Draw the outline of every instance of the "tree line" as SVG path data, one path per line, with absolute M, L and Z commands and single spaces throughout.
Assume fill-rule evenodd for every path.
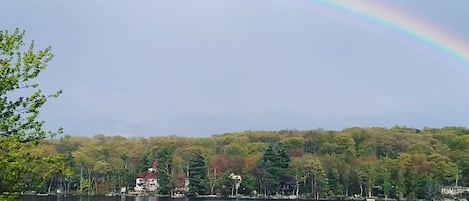
M 191 138 L 172 136 L 147 138 L 98 135 L 91 137 L 65 136 L 41 142 L 31 153 L 37 157 L 54 156 L 62 157 L 64 164 L 71 172 L 67 175 L 58 173 L 49 177 L 45 185 L 36 187 L 43 188 L 61 188 L 67 191 L 102 194 L 108 192 L 114 192 L 123 187 L 133 187 L 137 173 L 144 173 L 152 166 L 157 165 L 157 178 L 160 185 L 158 194 L 167 195 L 177 188 L 183 188 L 187 173 L 189 173 L 190 189 L 188 195 L 218 194 L 227 196 L 233 194 L 233 181 L 228 177 L 231 173 L 242 175 L 239 194 L 252 196 L 293 195 L 298 194 L 307 198 L 337 198 L 355 196 L 375 196 L 392 198 L 423 199 L 439 197 L 441 187 L 451 185 L 469 186 L 469 129 L 460 127 L 434 128 L 417 129 L 397 126 L 391 128 L 348 128 L 340 131 L 318 130 L 247 131 L 236 133 L 229 133 L 202 138 Z M 34 190 L 34 177 L 31 177 L 24 190 Z M 46 172 L 48 167 L 36 167 Z

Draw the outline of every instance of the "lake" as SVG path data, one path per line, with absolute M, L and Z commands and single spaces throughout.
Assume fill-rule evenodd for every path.
M 208 200 L 193 198 L 181 198 L 177 199 L 167 198 L 156 197 L 144 196 L 75 196 L 71 195 L 63 196 L 64 195 L 58 196 L 54 195 L 46 196 L 36 196 L 30 195 L 32 196 L 20 196 L 19 199 L 21 201 L 190 201 L 206 201 Z M 227 201 L 229 200 L 224 200 Z
M 234 199 L 212 198 L 167 198 L 147 196 L 74 196 L 70 195 L 66 196 L 58 196 L 54 195 L 46 196 L 34 196 L 32 195 L 28 196 L 24 195 L 19 197 L 19 201 L 254 201 L 251 199 Z M 269 200 L 271 201 L 293 201 L 291 200 L 274 199 L 276 200 Z M 261 199 L 258 201 L 269 201 L 268 199 Z M 329 201 L 335 201 L 334 199 Z
M 164 198 L 160 197 L 140 196 L 82 196 L 74 196 L 70 195 L 66 196 L 58 196 L 54 195 L 46 196 L 34 196 L 20 196 L 19 199 L 21 201 L 232 201 L 235 199 L 224 199 L 218 198 L 220 199 L 197 198 Z M 253 200 L 240 199 L 236 199 L 236 201 L 251 201 Z M 278 201 L 283 201 L 281 200 L 275 200 Z M 292 200 L 287 200 L 290 201 Z

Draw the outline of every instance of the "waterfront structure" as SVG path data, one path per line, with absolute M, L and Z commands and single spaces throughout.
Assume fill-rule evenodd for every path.
M 144 177 L 144 174 L 140 173 L 138 173 L 136 177 L 136 181 L 135 186 L 133 190 L 136 192 L 156 192 L 159 187 L 159 185 L 156 176 L 156 168 L 154 167 L 150 168 L 149 168 L 147 173 Z
M 238 190 L 242 181 L 242 179 L 240 175 L 236 175 L 232 173 L 231 172 L 230 177 L 234 182 L 235 186 L 234 184 L 234 189 L 232 188 L 232 196 L 238 196 Z M 235 189 L 235 194 L 233 193 L 233 189 L 234 191 Z
M 159 187 L 159 185 L 156 178 L 156 169 L 154 168 L 149 168 L 146 176 L 146 180 L 145 185 L 147 190 L 151 192 L 156 192 Z
M 145 189 L 145 181 L 143 177 L 143 174 L 139 173 L 138 173 L 136 177 L 136 181 L 134 189 L 134 191 L 141 192 L 139 191 L 144 191 Z
M 446 186 L 441 188 L 441 194 L 444 195 L 448 195 L 453 196 L 461 194 L 467 192 L 469 193 L 469 187 L 455 186 Z

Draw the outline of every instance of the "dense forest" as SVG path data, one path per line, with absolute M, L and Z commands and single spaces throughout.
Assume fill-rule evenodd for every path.
M 65 168 L 58 168 L 36 164 L 32 165 L 37 175 L 31 175 L 27 181 L 23 181 L 24 191 L 32 190 L 43 191 L 60 188 L 69 192 L 100 194 L 117 191 L 122 187 L 130 188 L 135 185 L 136 174 L 145 173 L 151 167 L 157 167 L 157 178 L 160 185 L 159 194 L 169 194 L 171 190 L 182 186 L 188 172 L 190 185 L 189 195 L 209 194 L 228 195 L 233 193 L 233 182 L 228 176 L 232 173 L 243 176 L 239 189 L 239 194 L 253 196 L 286 195 L 297 194 L 309 198 L 329 198 L 359 196 L 374 196 L 394 198 L 434 198 L 440 196 L 440 187 L 451 185 L 469 186 L 469 129 L 460 127 L 434 128 L 416 129 L 397 126 L 391 128 L 350 128 L 339 131 L 332 131 L 320 129 L 303 131 L 295 130 L 267 131 L 248 131 L 222 134 L 204 138 L 191 138 L 174 136 L 146 138 L 98 135 L 91 137 L 63 136 L 59 138 L 42 141 L 38 146 L 30 150 L 30 154 L 39 157 L 61 157 L 65 164 Z M 34 179 L 47 177 L 47 183 L 39 183 Z

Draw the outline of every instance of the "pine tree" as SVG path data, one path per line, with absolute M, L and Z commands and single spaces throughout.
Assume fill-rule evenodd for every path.
M 206 189 L 206 184 L 207 166 L 206 166 L 204 157 L 200 154 L 195 152 L 189 162 L 189 191 L 187 192 L 187 196 L 195 196 L 203 194 L 206 194 L 207 190 Z
M 256 170 L 259 183 L 262 191 L 266 194 L 272 194 L 280 191 L 281 187 L 281 184 L 286 182 L 287 173 L 289 166 L 290 159 L 287 152 L 285 148 L 282 144 L 275 146 L 269 146 L 264 153 L 263 157 L 261 159 L 258 163 Z

